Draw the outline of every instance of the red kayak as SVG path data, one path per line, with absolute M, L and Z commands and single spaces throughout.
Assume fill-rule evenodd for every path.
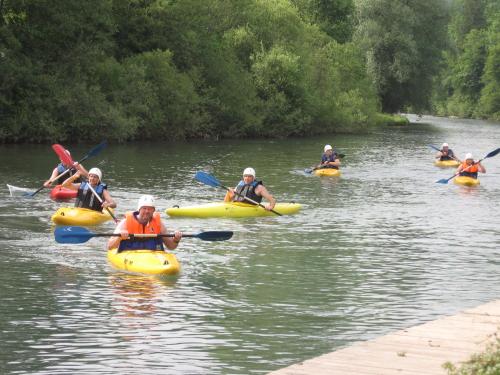
M 50 195 L 51 199 L 60 201 L 63 200 L 69 200 L 77 197 L 77 191 L 60 186 L 62 185 L 58 185 L 52 189 L 50 193 Z

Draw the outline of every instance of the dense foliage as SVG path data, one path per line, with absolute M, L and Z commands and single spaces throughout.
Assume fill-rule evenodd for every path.
M 462 117 L 488 118 L 500 120 L 500 2 L 496 0 L 454 0 L 448 30 L 450 45 L 443 53 L 444 59 L 441 73 L 436 79 L 436 89 L 434 93 L 434 106 L 437 113 L 443 115 L 454 115 Z
M 285 136 L 362 129 L 373 123 L 379 108 L 379 102 L 365 68 L 363 53 L 351 41 L 353 3 L 349 0 L 334 2 L 315 0 L 250 0 L 245 2 L 230 0 L 86 0 L 0 0 L 0 142 L 100 139 L 105 137 L 111 140 L 206 137 Z
M 374 81 L 377 92 L 381 99 L 384 111 L 391 112 L 410 107 L 414 110 L 419 111 L 429 107 L 432 88 L 433 78 L 438 71 L 441 58 L 441 52 L 445 45 L 446 37 L 447 9 L 445 1 L 435 0 L 414 0 L 410 1 L 394 0 L 356 0 L 357 15 L 359 22 L 356 31 L 356 42 L 367 54 L 367 67 Z
M 344 131 L 362 131 L 386 118 L 380 112 L 432 110 L 440 114 L 500 119 L 500 0 L 182 0 L 0 0 L 0 142 L 95 140 L 105 137 L 111 140 L 241 137 L 282 137 Z

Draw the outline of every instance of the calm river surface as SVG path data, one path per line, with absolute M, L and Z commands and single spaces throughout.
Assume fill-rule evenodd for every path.
M 89 168 L 100 162 L 109 191 L 118 203 L 118 215 L 135 208 L 139 195 L 149 192 L 157 197 L 157 205 L 170 228 L 193 232 L 201 230 L 230 230 L 236 232 L 231 240 L 217 243 L 185 238 L 176 252 L 183 268 L 178 280 L 166 280 L 116 271 L 107 263 L 104 238 L 94 238 L 82 245 L 60 245 L 54 241 L 50 216 L 61 204 L 50 200 L 46 189 L 33 199 L 11 198 L 5 183 L 36 189 L 48 177 L 57 160 L 49 145 L 0 145 L 0 173 L 4 184 L 0 192 L 0 374 L 262 374 L 352 344 L 462 310 L 500 297 L 500 157 L 486 159 L 483 164 L 489 173 L 481 176 L 481 187 L 473 188 L 435 184 L 436 180 L 454 175 L 452 169 L 438 169 L 432 165 L 434 152 L 426 145 L 446 142 L 461 156 L 471 151 L 477 159 L 500 146 L 500 125 L 491 123 L 426 117 L 408 127 L 387 127 L 369 135 L 344 135 L 303 139 L 174 143 L 139 143 L 109 146 L 97 157 L 84 164 Z M 200 184 L 192 178 L 197 170 L 209 171 L 225 185 L 234 186 L 246 166 L 253 166 L 277 200 L 303 203 L 303 211 L 293 216 L 239 219 L 168 219 L 163 210 L 174 205 L 200 204 L 223 199 L 224 191 Z M 302 171 L 317 162 L 326 143 L 332 144 L 345 156 L 341 179 L 308 176 Z M 67 145 L 76 160 L 95 145 Z M 114 227 L 110 221 L 94 231 L 111 232 Z

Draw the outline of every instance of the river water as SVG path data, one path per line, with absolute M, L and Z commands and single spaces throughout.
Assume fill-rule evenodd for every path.
M 174 280 L 122 273 L 107 264 L 104 238 L 94 238 L 81 245 L 60 245 L 54 241 L 50 216 L 62 204 L 50 200 L 46 189 L 33 199 L 11 198 L 5 184 L 0 193 L 0 374 L 262 374 L 361 341 L 366 340 L 492 300 L 500 297 L 500 209 L 500 157 L 486 159 L 483 164 L 487 170 L 478 188 L 436 184 L 436 180 L 453 176 L 453 171 L 432 166 L 434 151 L 427 146 L 446 142 L 461 156 L 471 151 L 477 159 L 500 146 L 500 126 L 492 123 L 425 117 L 409 126 L 383 128 L 369 135 L 340 135 L 302 139 L 173 143 L 165 142 L 108 146 L 100 155 L 84 164 L 89 168 L 100 162 L 109 191 L 118 203 L 117 215 L 134 208 L 140 194 L 154 194 L 168 227 L 194 233 L 200 230 L 232 230 L 235 234 L 231 240 L 217 243 L 185 238 L 176 252 L 183 268 L 180 276 Z M 252 166 L 278 201 L 303 203 L 302 212 L 292 216 L 238 219 L 169 219 L 164 212 L 167 207 L 221 201 L 225 191 L 200 184 L 192 177 L 200 169 L 215 175 L 224 185 L 235 186 L 244 167 Z M 2 145 L 0 170 L 4 183 L 37 189 L 58 161 L 49 145 Z M 344 155 L 341 178 L 315 177 L 302 172 L 318 161 L 325 143 L 333 144 Z M 76 160 L 95 145 L 67 145 Z M 92 230 L 111 233 L 114 225 L 110 222 Z

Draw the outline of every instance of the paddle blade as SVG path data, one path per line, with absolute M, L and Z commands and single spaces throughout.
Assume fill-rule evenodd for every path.
M 104 141 L 98 145 L 88 152 L 85 158 L 85 159 L 88 158 L 95 156 L 101 152 L 107 145 L 107 143 L 108 142 Z
M 7 184 L 8 190 L 9 188 L 9 193 L 11 197 L 20 197 L 18 196 L 27 197 L 31 197 L 33 193 L 32 189 L 18 187 L 11 185 Z
M 58 156 L 62 163 L 67 165 L 68 166 L 72 166 L 73 162 L 72 158 L 67 150 L 62 146 L 58 144 L 53 144 L 52 147 L 54 151 Z
M 429 144 L 428 147 L 429 147 L 437 151 L 442 151 L 437 147 Z
M 61 226 L 55 228 L 54 234 L 56 242 L 60 243 L 71 244 L 76 244 L 83 243 L 87 242 L 90 238 L 94 237 L 94 233 L 91 232 L 85 228 L 81 227 L 73 226 Z
M 449 180 L 450 179 L 439 179 L 441 180 L 436 181 L 436 183 L 445 184 L 447 184 Z
M 303 171 L 306 173 L 312 173 L 314 169 L 312 168 L 307 168 Z
M 193 236 L 205 241 L 224 241 L 229 239 L 233 236 L 233 232 L 231 231 L 208 231 L 206 232 L 202 232 Z
M 200 182 L 213 187 L 220 187 L 222 186 L 220 182 L 213 176 L 207 173 L 201 171 L 197 171 L 195 175 L 195 179 Z
M 488 158 L 495 156 L 499 153 L 500 153 L 500 148 L 497 148 L 497 149 L 487 154 L 483 159 Z

